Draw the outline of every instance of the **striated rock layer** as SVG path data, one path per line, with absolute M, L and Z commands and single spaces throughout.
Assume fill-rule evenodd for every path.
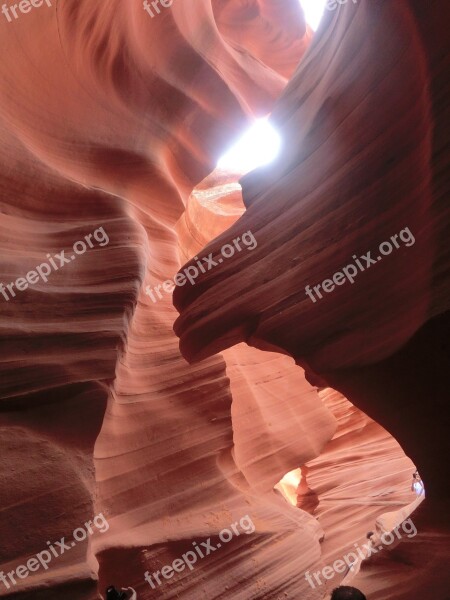
M 449 112 L 437 90 L 449 85 L 444 76 L 447 42 L 440 20 L 449 7 L 436 1 L 426 10 L 417 3 L 363 2 L 334 14 L 305 57 L 273 111 L 273 120 L 284 139 L 284 150 L 276 164 L 250 173 L 241 180 L 246 213 L 229 229 L 204 250 L 216 257 L 225 241 L 250 229 L 258 241 L 258 248 L 244 256 L 237 253 L 222 267 L 200 276 L 197 286 L 176 289 L 174 298 L 181 315 L 176 324 L 182 352 L 189 360 L 200 359 L 242 341 L 256 347 L 286 352 L 305 368 L 311 381 L 331 383 L 392 432 L 419 465 L 436 502 L 448 484 L 440 474 L 448 443 L 443 419 L 430 417 L 441 413 L 446 384 L 443 378 L 449 355 L 442 346 L 447 336 L 448 280 L 444 266 L 449 251 L 444 247 L 445 205 L 445 141 L 441 129 Z M 304 288 L 325 280 L 370 249 L 376 262 L 350 282 L 312 301 Z M 379 245 L 407 227 L 415 241 L 376 261 Z M 370 38 L 384 39 L 382 51 Z M 390 410 L 394 402 L 399 412 Z
M 359 540 L 365 527 L 412 502 L 407 490 L 413 465 L 383 426 L 392 433 L 423 472 L 430 498 L 421 505 L 421 524 L 431 558 L 442 548 L 442 520 L 431 526 L 427 505 L 437 506 L 441 490 L 442 424 L 430 418 L 444 398 L 441 319 L 433 330 L 426 319 L 443 314 L 446 296 L 443 210 L 445 151 L 443 92 L 446 88 L 443 1 L 427 4 L 360 1 L 327 13 L 323 27 L 306 53 L 311 37 L 297 0 L 180 0 L 151 19 L 140 0 L 62 0 L 0 22 L 2 51 L 0 109 L 1 158 L 0 267 L 4 285 L 13 282 L 64 250 L 70 261 L 15 296 L 1 297 L 0 403 L 2 544 L 0 570 L 10 571 L 64 536 L 70 543 L 75 529 L 102 512 L 109 525 L 9 588 L 0 582 L 0 598 L 94 600 L 108 585 L 133 586 L 140 598 L 320 599 L 325 590 L 308 586 L 303 572 L 318 569 Z M 246 176 L 242 181 L 244 204 L 234 174 L 211 173 L 218 157 L 250 121 L 271 111 L 284 139 L 284 154 L 275 166 Z M 313 307 L 302 289 L 333 273 L 353 252 L 363 252 L 406 225 L 416 234 L 416 244 L 369 271 L 364 285 L 341 290 Z M 173 328 L 177 315 L 170 292 L 146 294 L 173 276 L 186 260 L 212 251 L 250 229 L 259 244 L 175 292 L 181 352 Z M 255 526 L 154 590 L 143 578 L 209 538 L 216 547 L 219 532 L 247 515 Z M 403 567 L 389 564 L 389 579 L 379 579 L 386 567 L 373 561 L 356 576 L 382 600 L 410 592 Z M 273 490 L 284 474 L 302 468 L 297 507 Z M 101 228 L 105 236 L 73 261 L 74 244 Z M 413 560 L 422 560 L 423 582 L 442 583 L 410 544 Z M 325 383 L 342 391 L 375 422 L 327 387 Z M 342 492 L 354 500 L 342 509 Z M 422 423 L 419 445 L 412 429 Z
M 423 3 L 359 2 L 357 7 L 345 7 L 333 15 L 316 39 L 272 112 L 272 120 L 281 134 L 285 147 L 275 165 L 254 171 L 241 180 L 246 211 L 238 221 L 204 250 L 216 259 L 223 244 L 250 229 L 259 246 L 247 255 L 235 254 L 224 267 L 202 275 L 195 287 L 175 289 L 175 304 L 181 314 L 175 326 L 183 355 L 194 362 L 243 341 L 259 349 L 286 352 L 305 368 L 308 380 L 319 385 L 330 384 L 391 432 L 418 466 L 426 483 L 427 501 L 421 508 L 420 518 L 424 540 L 434 539 L 426 565 L 418 558 L 421 569 L 414 587 L 397 571 L 399 586 L 392 590 L 392 579 L 365 582 L 381 598 L 422 598 L 428 589 L 443 599 L 448 588 L 438 573 L 447 557 L 448 523 L 445 509 L 449 491 L 442 459 L 449 451 L 444 402 L 448 386 L 448 247 L 445 243 L 449 216 L 443 200 L 448 188 L 443 166 L 448 165 L 447 135 L 443 133 L 449 110 L 443 101 L 443 90 L 448 90 L 448 42 L 441 22 L 449 7 L 442 2 Z M 375 263 L 355 280 L 311 301 L 304 289 L 324 281 L 370 250 Z M 384 259 L 378 245 L 407 228 L 415 240 Z

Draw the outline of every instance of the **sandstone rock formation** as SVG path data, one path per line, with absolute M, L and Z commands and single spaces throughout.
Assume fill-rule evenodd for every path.
M 2 51 L 0 109 L 1 169 L 0 280 L 7 287 L 63 251 L 69 259 L 37 282 L 1 292 L 0 404 L 2 541 L 0 570 L 9 573 L 62 537 L 75 544 L 44 567 L 8 586 L 0 581 L 0 597 L 45 600 L 100 598 L 108 584 L 136 589 L 139 600 L 159 598 L 263 600 L 324 598 L 325 586 L 311 589 L 304 576 L 341 556 L 373 526 L 386 527 L 411 511 L 420 534 L 362 565 L 354 580 L 376 599 L 422 598 L 431 584 L 437 600 L 445 600 L 444 545 L 448 536 L 441 509 L 447 489 L 443 469 L 447 437 L 444 421 L 448 255 L 445 218 L 448 64 L 445 0 L 359 1 L 328 12 L 314 39 L 296 0 L 178 0 L 151 19 L 140 0 L 60 0 L 0 21 Z M 214 171 L 219 156 L 253 119 L 270 113 L 283 138 L 283 153 L 275 164 L 246 175 Z M 354 254 L 365 252 L 407 226 L 417 241 L 360 276 L 366 279 L 312 304 L 303 289 L 330 276 Z M 154 590 L 144 578 L 209 538 L 217 548 L 219 532 L 249 515 L 256 530 L 238 536 Z M 259 241 L 256 249 L 239 253 L 172 293 L 160 287 L 188 262 L 210 255 L 247 230 Z M 296 506 L 282 495 L 277 484 L 287 472 L 301 470 Z M 417 509 L 408 488 L 415 463 L 426 482 L 427 498 Z M 76 543 L 72 532 L 101 512 L 109 526 Z M 75 257 L 74 245 L 101 228 L 106 236 Z

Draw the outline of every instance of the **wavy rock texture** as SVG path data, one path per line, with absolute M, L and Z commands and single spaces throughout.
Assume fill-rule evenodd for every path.
M 243 341 L 258 348 L 286 352 L 305 368 L 310 382 L 331 384 L 393 434 L 419 467 L 427 483 L 428 499 L 421 513 L 424 538 L 434 538 L 437 527 L 442 533 L 413 590 L 405 582 L 393 591 L 379 582 L 368 586 L 380 597 L 420 597 L 431 591 L 442 598 L 447 592 L 439 574 L 440 552 L 448 539 L 448 525 L 445 513 L 448 483 L 443 476 L 442 457 L 449 454 L 443 400 L 447 393 L 448 351 L 448 247 L 445 243 L 449 215 L 443 200 L 448 187 L 443 165 L 448 164 L 447 137 L 442 131 L 448 121 L 448 109 L 442 101 L 443 90 L 448 90 L 448 44 L 440 21 L 449 8 L 440 1 L 427 6 L 417 3 L 360 3 L 353 11 L 347 7 L 335 14 L 313 43 L 272 113 L 272 120 L 281 133 L 285 148 L 276 164 L 247 175 L 241 180 L 246 213 L 204 251 L 219 257 L 221 245 L 250 229 L 258 241 L 258 248 L 244 256 L 237 254 L 224 267 L 201 276 L 196 286 L 175 290 L 175 303 L 181 314 L 176 324 L 183 354 L 190 360 L 198 360 Z M 319 302 L 312 303 L 305 293 L 305 286 L 321 282 L 350 262 L 352 256 L 376 250 L 379 244 L 406 226 L 414 233 L 415 244 L 384 260 L 360 276 L 359 282 L 341 287 Z M 383 40 L 382 49 L 371 40 Z
M 91 600 L 111 584 L 135 587 L 139 598 L 320 599 L 323 589 L 311 590 L 303 576 L 358 540 L 363 528 L 340 530 L 342 518 L 372 521 L 386 512 L 387 503 L 376 504 L 376 490 L 390 488 L 390 510 L 402 507 L 412 499 L 403 493 L 412 466 L 390 435 L 334 392 L 330 396 L 306 380 L 343 390 L 354 403 L 393 433 L 427 477 L 435 503 L 441 487 L 439 427 L 436 442 L 424 431 L 420 446 L 407 432 L 425 416 L 413 402 L 404 429 L 388 419 L 386 403 L 428 392 L 431 377 L 436 405 L 444 396 L 437 395 L 445 364 L 438 362 L 431 373 L 427 357 L 434 346 L 437 360 L 442 331 L 419 328 L 445 308 L 443 91 L 446 88 L 443 1 L 428 5 L 361 1 L 330 14 L 306 55 L 311 36 L 296 0 L 176 2 L 152 20 L 139 0 L 61 0 L 1 24 L 1 281 L 9 284 L 64 248 L 69 256 L 74 243 L 103 226 L 109 240 L 7 301 L 2 297 L 0 434 L 5 451 L 1 461 L 2 526 L 1 570 L 9 571 L 46 547 L 47 540 L 71 539 L 71 532 L 101 511 L 108 518 L 109 528 L 54 559 L 49 569 L 20 580 L 12 590 L 0 583 L 0 597 Z M 310 307 L 301 296 L 304 282 L 315 283 L 341 266 L 349 251 L 364 250 L 407 224 L 417 236 L 416 245 L 383 263 L 366 285 L 336 296 L 336 306 Z M 200 185 L 220 155 L 254 115 L 272 114 L 284 136 L 285 155 L 274 167 L 249 175 L 242 180 L 246 210 L 233 174 L 214 174 Z M 184 262 L 222 233 L 207 252 L 251 228 L 259 248 L 231 260 L 176 294 L 182 352 L 188 358 L 206 357 L 202 362 L 188 364 L 179 349 L 173 330 L 176 314 L 170 293 L 155 302 L 144 291 L 174 276 Z M 251 535 L 241 535 L 154 591 L 143 579 L 209 536 L 217 545 L 219 531 L 248 514 L 257 528 Z M 378 598 L 400 598 L 408 589 L 404 570 L 389 563 L 391 579 L 381 584 L 384 566 L 369 564 L 371 577 L 361 580 Z M 305 485 L 318 502 L 292 506 L 273 489 L 286 472 L 302 467 Z M 354 443 L 384 462 L 386 478 L 372 482 L 373 463 L 354 469 Z M 442 522 L 432 532 L 429 512 L 422 515 L 425 540 L 442 550 Z M 366 494 L 367 506 L 341 511 L 340 493 Z M 400 358 L 400 346 L 416 332 L 423 338 Z M 434 581 L 427 563 L 421 582 Z M 411 367 L 394 387 L 394 373 Z M 395 597 L 388 582 L 402 582 Z M 282 350 L 295 358 L 261 350 Z M 339 464 L 341 478 L 329 472 Z M 388 280 L 388 295 L 379 283 Z
M 248 174 L 242 181 L 246 213 L 225 233 L 206 248 L 216 257 L 223 242 L 250 228 L 258 241 L 258 248 L 244 256 L 237 254 L 227 262 L 226 268 L 205 273 L 195 287 L 176 289 L 175 304 L 182 313 L 176 324 L 184 355 L 190 360 L 202 358 L 243 340 L 261 349 L 280 349 L 294 357 L 315 381 L 329 381 L 352 396 L 379 422 L 387 423 L 412 457 L 420 454 L 413 432 L 401 427 L 406 409 L 417 426 L 430 421 L 429 413 L 439 414 L 445 387 L 441 366 L 449 364 L 440 347 L 446 337 L 444 260 L 449 256 L 443 242 L 445 221 L 444 189 L 445 143 L 440 129 L 448 115 L 436 86 L 445 87 L 446 44 L 438 12 L 449 8 L 437 2 L 429 12 L 413 3 L 362 3 L 354 10 L 341 10 L 313 44 L 272 114 L 282 134 L 286 147 L 276 165 Z M 321 282 L 348 263 L 350 257 L 372 250 L 405 226 L 414 232 L 415 241 L 359 276 L 363 284 L 345 285 L 315 304 L 305 295 L 305 286 Z M 429 473 L 430 485 L 438 491 L 445 483 L 440 475 L 440 457 L 445 455 L 446 436 L 442 427 L 437 436 L 431 427 L 421 427 L 422 462 Z M 381 53 L 376 45 L 364 43 L 369 33 L 387 38 Z M 409 373 L 410 381 L 399 383 L 396 373 L 420 364 L 421 372 Z M 422 399 L 430 377 L 437 387 L 426 405 Z M 392 398 L 400 407 L 399 414 L 387 413 Z

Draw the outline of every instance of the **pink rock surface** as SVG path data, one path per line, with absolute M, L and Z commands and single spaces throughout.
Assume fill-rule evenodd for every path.
M 179 0 L 152 20 L 139 0 L 61 0 L 0 23 L 1 66 L 0 119 L 1 147 L 0 282 L 14 282 L 63 250 L 71 261 L 27 289 L 0 299 L 1 558 L 0 571 L 9 572 L 63 537 L 71 543 L 73 532 L 100 513 L 108 520 L 108 530 L 95 532 L 9 589 L 0 581 L 0 597 L 43 600 L 100 598 L 108 585 L 133 586 L 139 598 L 319 600 L 328 590 L 310 587 L 303 573 L 321 568 L 361 540 L 367 527 L 385 526 L 413 510 L 420 535 L 362 565 L 354 581 L 375 599 L 422 599 L 431 584 L 436 600 L 444 600 L 447 533 L 440 510 L 445 498 L 442 458 L 446 456 L 443 399 L 446 393 L 443 316 L 447 299 L 444 203 L 447 132 L 445 128 L 448 59 L 445 2 L 357 2 L 326 13 L 324 25 L 313 41 L 297 0 Z M 213 171 L 218 158 L 252 119 L 270 112 L 283 137 L 283 157 L 271 167 L 246 175 Z M 364 252 L 407 225 L 416 237 L 415 245 L 385 259 L 363 281 L 312 305 L 303 288 L 327 278 L 354 253 Z M 186 261 L 209 254 L 248 229 L 258 238 L 258 248 L 235 256 L 186 287 L 155 301 L 145 292 L 174 276 Z M 219 532 L 249 515 L 256 530 L 241 534 L 154 590 L 144 579 L 144 573 L 157 571 L 210 537 L 216 547 Z M 296 507 L 273 489 L 286 473 L 302 468 Z M 409 488 L 413 462 L 419 467 L 427 485 L 427 499 L 416 509 Z M 74 244 L 101 228 L 108 237 L 72 260 Z

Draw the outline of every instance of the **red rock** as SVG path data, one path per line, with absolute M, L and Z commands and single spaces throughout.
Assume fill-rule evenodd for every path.
M 324 26 L 306 53 L 312 35 L 295 0 L 178 1 L 152 20 L 139 0 L 64 0 L 13 21 L 0 20 L 3 53 L 0 104 L 2 207 L 0 212 L 1 282 L 10 284 L 62 249 L 70 256 L 74 243 L 102 226 L 110 239 L 7 300 L 0 296 L 3 320 L 0 362 L 1 422 L 2 545 L 0 570 L 10 571 L 102 511 L 110 527 L 59 557 L 49 569 L 31 574 L 14 588 L 21 598 L 92 600 L 110 584 L 135 587 L 139 598 L 319 599 L 325 589 L 311 590 L 303 575 L 342 555 L 376 522 L 389 523 L 410 504 L 411 456 L 425 480 L 427 497 L 414 514 L 423 548 L 412 539 L 362 567 L 355 582 L 381 599 L 425 597 L 430 585 L 437 600 L 445 589 L 446 532 L 440 510 L 446 496 L 442 462 L 447 438 L 442 399 L 446 395 L 444 311 L 447 307 L 444 201 L 445 196 L 447 55 L 446 2 L 359 2 L 326 14 Z M 285 143 L 279 162 L 242 178 L 242 198 L 235 174 L 213 171 L 218 158 L 251 120 L 271 112 Z M 417 243 L 374 267 L 363 284 L 341 289 L 314 306 L 304 294 L 304 286 L 328 278 L 354 252 L 364 252 L 408 225 Z M 174 277 L 186 260 L 213 252 L 249 229 L 259 240 L 256 250 L 239 254 L 175 292 L 181 351 L 173 327 L 177 316 L 168 291 L 155 303 L 145 292 Z M 218 532 L 249 514 L 256 530 L 239 536 L 154 591 L 143 578 L 210 537 L 216 545 Z M 306 475 L 298 489 L 298 509 L 273 490 L 285 473 L 301 467 Z

